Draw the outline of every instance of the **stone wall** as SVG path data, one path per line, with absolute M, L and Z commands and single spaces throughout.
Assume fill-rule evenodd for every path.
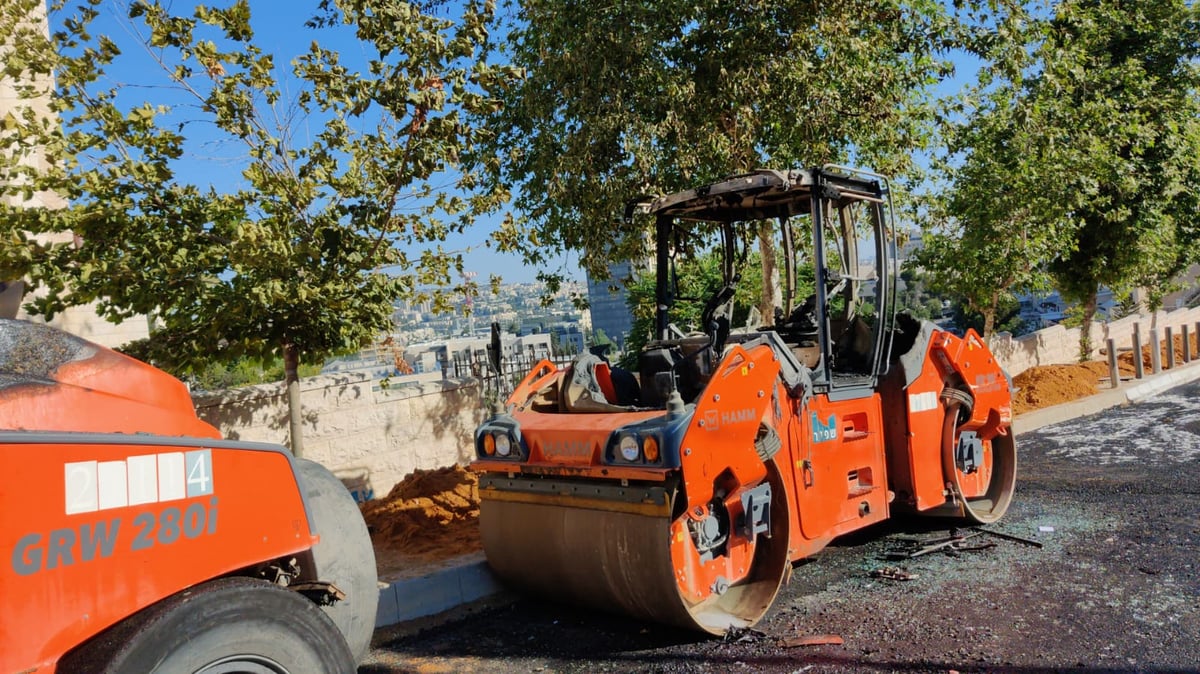
M 385 495 L 396 482 L 415 469 L 431 469 L 470 461 L 473 457 L 473 431 L 484 420 L 485 413 L 477 380 L 437 380 L 387 389 L 360 374 L 308 377 L 301 381 L 305 457 L 322 463 L 342 479 L 360 500 Z M 198 393 L 193 396 L 199 417 L 216 426 L 227 438 L 288 444 L 286 393 L 282 384 L 266 384 L 213 393 Z
M 990 347 L 1010 375 L 1014 376 L 1033 366 L 1078 362 L 1080 329 L 1055 326 L 1014 339 L 1009 333 L 1001 333 L 991 340 Z M 1148 344 L 1150 328 L 1157 328 L 1159 340 L 1165 340 L 1165 327 L 1171 327 L 1177 336 L 1182 325 L 1188 325 L 1189 334 L 1194 334 L 1200 317 L 1200 307 L 1191 309 L 1185 308 L 1151 314 L 1129 316 L 1110 323 L 1097 323 L 1093 326 L 1091 358 L 1096 359 L 1105 358 L 1106 343 L 1109 338 L 1114 340 L 1118 350 L 1131 349 L 1135 325 L 1140 326 L 1142 345 Z

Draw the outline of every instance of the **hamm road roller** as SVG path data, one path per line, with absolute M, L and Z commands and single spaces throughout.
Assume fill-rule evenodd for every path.
M 4 556 L 0 568 L 0 672 L 80 674 L 178 674 L 232 672 L 311 674 L 352 674 L 368 649 L 379 599 L 373 549 L 358 507 L 340 481 L 317 463 L 295 458 L 280 445 L 224 440 L 215 428 L 197 418 L 185 384 L 158 369 L 45 325 L 0 319 L 0 538 Z
M 978 335 L 971 331 L 961 337 L 896 311 L 896 245 L 888 180 L 864 171 L 830 166 L 806 170 L 759 170 L 646 202 L 640 208 L 654 218 L 656 297 L 653 337 L 637 355 L 636 373 L 620 369 L 589 353 L 561 368 L 546 360 L 536 365 L 476 431 L 474 468 L 480 477 L 482 539 L 488 562 L 502 580 L 545 596 L 718 635 L 753 624 L 765 614 L 796 561 L 814 554 L 836 537 L 905 512 L 991 524 L 1007 510 L 1014 489 L 1016 457 L 1011 427 L 1011 381 Z M 738 265 L 765 220 L 779 233 L 781 302 L 767 328 L 754 314 L 741 328 L 734 325 Z M 686 300 L 679 295 L 675 261 L 681 251 L 703 250 L 706 236 L 723 257 L 723 282 L 709 297 Z M 686 301 L 703 302 L 698 325 L 677 326 L 671 312 Z

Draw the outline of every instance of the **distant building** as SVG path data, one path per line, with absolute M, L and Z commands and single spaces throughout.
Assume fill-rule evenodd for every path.
M 585 338 L 578 325 L 576 324 L 561 323 L 550 327 L 550 333 L 557 342 L 559 348 L 568 353 L 578 354 L 583 352 L 585 348 Z
M 376 379 L 391 377 L 396 385 L 402 385 L 408 380 L 418 381 L 445 377 L 486 375 L 489 368 L 487 350 L 491 337 L 456 337 L 411 345 L 401 348 L 373 346 L 354 354 L 327 361 L 322 370 L 322 374 L 359 373 Z M 552 337 L 550 333 L 521 336 L 503 333 L 501 337 L 502 356 L 505 361 L 529 364 L 553 357 Z
M 616 345 L 618 349 L 623 350 L 633 324 L 632 315 L 628 307 L 626 286 L 632 279 L 635 273 L 635 266 L 629 261 L 609 265 L 607 278 L 595 279 L 588 275 L 588 294 L 593 332 L 602 330 Z
M 1069 311 L 1074 305 L 1063 298 L 1057 290 L 1043 293 L 1023 293 L 1017 295 L 1020 309 L 1020 316 L 1027 330 L 1033 331 L 1059 324 L 1067 317 Z M 1097 294 L 1096 320 L 1105 321 L 1111 319 L 1111 314 L 1118 304 L 1112 291 L 1102 285 Z

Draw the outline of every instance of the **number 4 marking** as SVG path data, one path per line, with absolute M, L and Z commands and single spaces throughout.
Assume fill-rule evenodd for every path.
M 213 481 L 211 455 L 211 450 L 188 451 L 185 456 L 187 497 L 201 496 L 213 493 Z

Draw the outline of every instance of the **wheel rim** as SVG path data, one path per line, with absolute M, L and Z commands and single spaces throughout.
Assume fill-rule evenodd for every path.
M 224 657 L 197 670 L 196 674 L 292 674 L 288 668 L 269 657 L 257 655 L 242 654 Z

